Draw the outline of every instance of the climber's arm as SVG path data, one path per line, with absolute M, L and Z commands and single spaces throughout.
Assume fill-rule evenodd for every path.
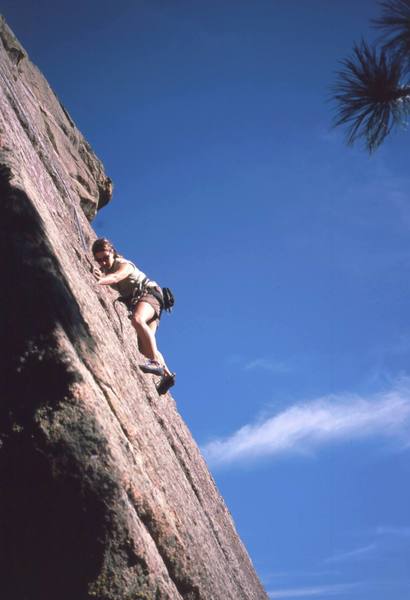
M 99 285 L 112 285 L 119 282 L 127 277 L 132 273 L 133 269 L 132 265 L 129 263 L 122 263 L 117 270 L 113 273 L 105 275 L 97 276 Z

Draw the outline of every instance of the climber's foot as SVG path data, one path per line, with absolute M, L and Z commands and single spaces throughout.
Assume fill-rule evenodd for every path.
M 164 374 L 156 388 L 158 392 L 159 395 L 164 395 L 175 383 L 176 376 L 175 372 L 170 374 Z
M 148 359 L 145 363 L 140 365 L 140 369 L 145 373 L 148 373 L 164 377 L 164 367 L 160 365 L 161 364 L 157 361 Z

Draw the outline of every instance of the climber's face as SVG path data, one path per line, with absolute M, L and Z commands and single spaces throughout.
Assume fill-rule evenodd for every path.
M 99 265 L 101 269 L 102 270 L 106 272 L 107 271 L 113 266 L 114 260 L 114 254 L 112 250 L 104 250 L 97 252 L 94 256 L 94 257 L 96 261 Z

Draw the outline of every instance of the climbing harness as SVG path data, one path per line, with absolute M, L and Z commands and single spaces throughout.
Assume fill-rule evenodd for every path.
M 137 304 L 145 294 L 150 294 L 160 303 L 160 313 L 159 317 L 161 316 L 162 310 L 164 310 L 170 313 L 175 303 L 174 296 L 170 288 L 162 288 L 162 292 L 157 288 L 146 285 L 149 281 L 148 277 L 145 277 L 141 282 L 137 284 L 131 297 L 126 297 L 120 296 L 113 301 L 113 306 L 120 323 L 121 335 L 123 334 L 123 328 L 121 318 L 117 308 L 117 301 L 125 305 L 128 311 L 128 318 L 132 319 L 135 308 Z
M 146 277 L 135 286 L 132 296 L 128 297 L 119 296 L 114 302 L 118 301 L 122 303 L 127 307 L 128 311 L 128 317 L 131 319 L 136 305 L 140 300 L 144 294 L 148 294 L 152 295 L 157 299 L 160 304 L 161 310 L 162 312 L 163 302 L 162 296 L 158 290 L 146 285 L 150 280 Z

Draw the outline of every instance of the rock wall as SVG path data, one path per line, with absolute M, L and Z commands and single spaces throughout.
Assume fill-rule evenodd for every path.
M 124 338 L 111 302 L 115 292 L 96 287 L 85 251 L 95 237 L 88 220 L 111 198 L 111 183 L 95 155 L 3 19 L 0 23 L 0 239 L 2 286 L 1 300 L 0 447 L 0 595 L 7 600 L 258 600 L 266 598 L 227 509 L 188 430 L 177 411 L 171 395 L 158 397 L 151 377 L 140 374 L 135 334 L 123 314 Z

